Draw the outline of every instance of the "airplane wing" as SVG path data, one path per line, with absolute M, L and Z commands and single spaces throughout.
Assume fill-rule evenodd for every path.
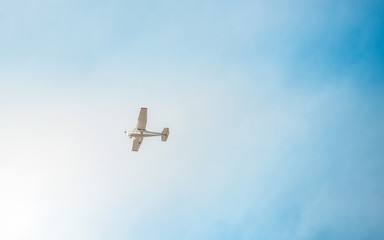
M 140 147 L 143 140 L 143 138 L 135 137 L 133 141 L 132 151 L 138 151 Z
M 144 130 L 146 128 L 147 118 L 147 108 L 141 108 L 137 123 L 136 128 L 138 130 Z

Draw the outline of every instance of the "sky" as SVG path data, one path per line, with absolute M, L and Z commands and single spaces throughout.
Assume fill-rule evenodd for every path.
M 132 239 L 295 239 L 303 240 L 334 239 L 384 239 L 384 2 L 377 0 L 358 1 L 352 0 L 321 1 L 285 0 L 256 1 L 242 0 L 173 1 L 149 0 L 140 1 L 34 0 L 12 1 L 0 0 L 0 239 L 20 240 L 69 239 L 77 240 Z M 122 132 L 135 126 L 140 107 L 148 107 L 147 130 L 160 131 L 165 127 L 170 127 L 170 135 L 166 143 L 156 138 L 145 139 L 138 153 L 131 151 L 132 142 Z

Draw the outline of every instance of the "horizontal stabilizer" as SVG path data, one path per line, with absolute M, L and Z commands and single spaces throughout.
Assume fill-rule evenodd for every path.
M 169 128 L 164 128 L 163 133 L 162 131 L 162 136 L 161 137 L 162 141 L 166 141 L 168 137 L 169 133 Z

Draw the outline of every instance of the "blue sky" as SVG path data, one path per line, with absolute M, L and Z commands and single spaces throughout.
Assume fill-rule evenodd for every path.
M 380 1 L 326 1 L 275 0 L 271 1 L 75 1 L 0 1 L 0 239 L 384 239 L 384 228 L 384 124 L 383 73 L 384 65 L 384 4 Z M 146 139 L 138 154 L 131 152 L 131 140 L 122 135 L 124 130 L 134 128 L 139 110 L 143 105 L 149 109 L 148 129 L 158 131 L 167 125 L 172 133 L 165 144 L 157 139 Z

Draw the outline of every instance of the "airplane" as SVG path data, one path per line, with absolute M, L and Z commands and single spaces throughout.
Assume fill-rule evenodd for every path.
M 132 151 L 138 151 L 145 136 L 146 137 L 161 136 L 161 140 L 166 142 L 169 134 L 169 128 L 164 128 L 164 129 L 161 133 L 159 132 L 154 132 L 148 131 L 146 130 L 147 116 L 147 108 L 142 107 L 140 111 L 136 126 L 136 128 L 130 131 L 128 130 L 123 133 L 131 138 L 135 138 L 133 140 Z

